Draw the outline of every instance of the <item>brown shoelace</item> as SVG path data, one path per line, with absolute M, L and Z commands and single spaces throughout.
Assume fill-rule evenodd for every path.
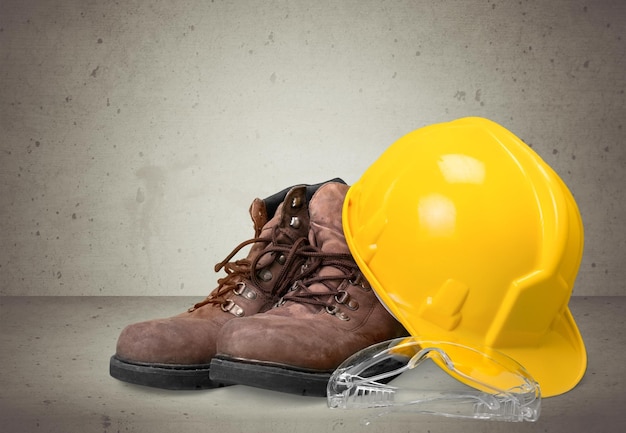
M 223 269 L 227 275 L 217 280 L 218 286 L 202 301 L 197 303 L 189 309 L 190 312 L 207 304 L 222 305 L 228 301 L 226 295 L 233 291 L 241 281 L 247 279 L 251 281 L 257 288 L 262 284 L 256 271 L 259 260 L 267 254 L 276 253 L 285 255 L 285 262 L 275 280 L 274 287 L 270 295 L 274 296 L 276 293 L 280 293 L 289 285 L 298 269 L 292 263 L 299 258 L 297 251 L 308 246 L 308 241 L 305 237 L 297 239 L 292 245 L 284 245 L 276 244 L 272 239 L 264 238 L 252 238 L 237 245 L 225 259 L 215 265 L 215 273 Z M 252 260 L 247 258 L 231 261 L 236 254 L 245 246 L 259 242 L 266 243 L 273 243 L 274 245 L 266 248 Z
M 295 282 L 289 290 L 281 299 L 280 304 L 288 301 L 318 306 L 324 308 L 332 308 L 335 298 L 339 293 L 338 289 L 342 281 L 347 280 L 354 284 L 359 284 L 363 287 L 367 287 L 367 283 L 351 255 L 339 253 L 327 253 L 317 250 L 315 251 L 305 250 L 298 253 L 309 258 L 301 275 L 299 280 Z M 319 269 L 327 266 L 331 266 L 341 271 L 339 275 L 329 275 L 325 276 L 319 275 Z M 323 292 L 310 292 L 306 288 L 319 283 L 323 284 L 328 291 Z

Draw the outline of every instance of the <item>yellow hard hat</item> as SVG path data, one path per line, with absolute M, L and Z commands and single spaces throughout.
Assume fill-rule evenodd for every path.
M 481 118 L 464 118 L 455 121 L 424 127 L 404 136 L 387 149 L 348 191 L 343 210 L 343 227 L 351 253 L 382 302 L 413 336 L 497 349 L 522 364 L 539 383 L 544 397 L 554 396 L 571 390 L 583 377 L 587 362 L 584 344 L 568 305 L 583 252 L 583 228 L 580 214 L 572 195 L 562 180 L 534 151 L 508 130 L 489 120 Z

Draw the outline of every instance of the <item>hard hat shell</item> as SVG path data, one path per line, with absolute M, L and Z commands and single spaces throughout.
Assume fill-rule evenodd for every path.
M 584 344 L 568 305 L 583 252 L 583 229 L 581 217 L 573 196 L 558 175 L 528 146 L 502 126 L 484 118 L 464 118 L 455 121 L 424 127 L 404 136 L 387 149 L 348 191 L 343 210 L 343 227 L 351 253 L 382 302 L 413 336 L 494 348 L 510 356 L 525 367 L 539 383 L 544 397 L 561 394 L 573 388 L 583 377 L 587 362 Z

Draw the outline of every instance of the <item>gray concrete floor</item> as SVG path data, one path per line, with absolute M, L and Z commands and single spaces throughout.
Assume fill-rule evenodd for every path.
M 626 432 L 626 391 L 620 387 L 626 385 L 626 366 L 624 359 L 626 340 L 625 327 L 626 297 L 573 297 L 570 305 L 587 345 L 589 364 L 585 377 L 574 390 L 564 395 L 543 400 L 541 417 L 537 423 L 511 423 L 455 420 L 425 415 L 400 413 L 377 417 L 375 412 L 331 410 L 327 408 L 325 399 L 295 396 L 240 386 L 235 386 L 214 390 L 185 392 L 160 390 L 131 385 L 112 379 L 108 373 L 108 364 L 119 332 L 127 324 L 141 320 L 172 315 L 183 310 L 198 299 L 185 297 L 1 297 L 0 302 L 0 432 L 152 432 L 218 431 L 223 432 L 249 431 L 270 432 L 453 432 Z

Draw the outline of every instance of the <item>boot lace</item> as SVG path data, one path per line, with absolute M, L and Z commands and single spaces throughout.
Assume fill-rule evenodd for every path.
M 364 288 L 368 287 L 366 281 L 354 260 L 350 254 L 324 252 L 317 250 L 311 251 L 310 249 L 301 251 L 298 253 L 309 258 L 308 259 L 299 278 L 278 303 L 282 304 L 288 301 L 306 304 L 323 308 L 330 312 L 334 310 L 335 298 L 339 293 L 339 287 L 344 280 L 348 280 L 352 284 L 360 285 Z M 319 275 L 319 268 L 330 266 L 341 271 L 339 275 Z M 327 290 L 312 292 L 306 289 L 314 284 L 322 284 Z
M 239 244 L 227 255 L 225 259 L 215 265 L 214 269 L 216 273 L 223 269 L 227 275 L 217 280 L 218 286 L 203 300 L 195 304 L 187 311 L 191 312 L 207 304 L 223 305 L 228 302 L 227 296 L 235 289 L 242 280 L 249 280 L 258 288 L 262 283 L 256 271 L 260 259 L 267 254 L 276 253 L 285 255 L 285 262 L 275 280 L 274 286 L 270 294 L 272 296 L 283 291 L 290 281 L 289 277 L 297 271 L 297 267 L 292 265 L 298 257 L 297 251 L 303 248 L 309 241 L 303 237 L 298 239 L 290 245 L 276 244 L 276 230 L 272 239 L 258 237 L 250 239 Z M 247 258 L 231 261 L 244 246 L 256 243 L 274 244 L 265 249 L 251 260 Z

